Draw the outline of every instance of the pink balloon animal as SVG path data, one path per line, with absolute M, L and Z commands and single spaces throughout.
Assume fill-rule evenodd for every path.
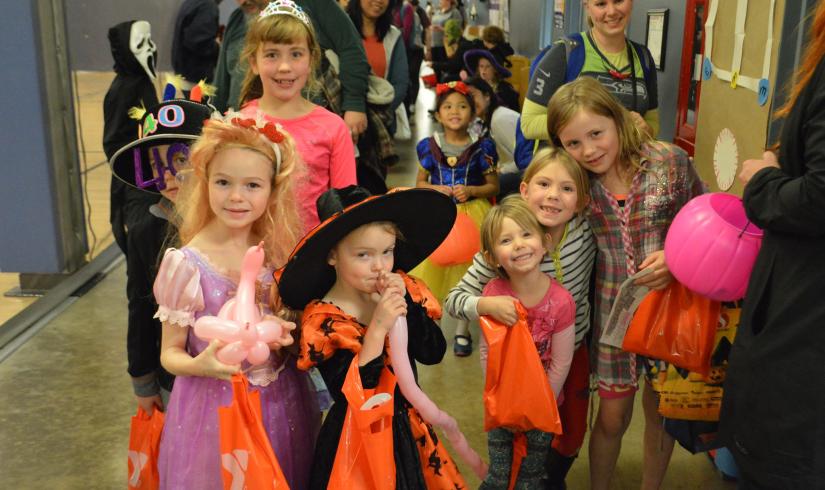
M 478 455 L 469 445 L 466 438 L 460 430 L 455 419 L 439 408 L 420 388 L 416 382 L 413 374 L 407 352 L 408 340 L 408 329 L 406 317 L 398 317 L 389 334 L 391 360 L 399 388 L 404 396 L 422 416 L 424 420 L 444 431 L 452 446 L 478 477 L 483 480 L 486 476 L 488 468 Z
M 217 351 L 217 359 L 226 364 L 238 364 L 245 360 L 254 365 L 263 364 L 269 357 L 270 349 L 267 344 L 279 340 L 282 334 L 282 325 L 274 320 L 262 320 L 263 316 L 259 307 L 256 303 L 255 290 L 255 282 L 264 260 L 263 242 L 248 249 L 243 259 L 241 275 L 236 296 L 225 303 L 216 316 L 202 316 L 195 322 L 194 331 L 197 336 L 205 340 L 217 339 L 226 344 Z

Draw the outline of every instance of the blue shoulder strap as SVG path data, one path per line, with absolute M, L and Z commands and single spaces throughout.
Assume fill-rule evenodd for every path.
M 583 38 L 581 33 L 572 33 L 564 39 L 567 63 L 565 75 L 565 83 L 575 80 L 579 75 L 583 67 L 585 59 L 585 51 Z

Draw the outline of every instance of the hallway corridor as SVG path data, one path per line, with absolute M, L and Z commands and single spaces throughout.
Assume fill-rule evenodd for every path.
M 126 369 L 126 320 L 125 265 L 120 257 L 104 273 L 103 278 L 84 295 L 72 298 L 48 315 L 26 334 L 34 334 L 10 355 L 0 356 L 0 489 L 120 489 L 125 487 L 127 476 L 127 448 L 130 418 L 137 409 Z M 419 368 L 420 384 L 439 406 L 456 417 L 473 447 L 486 459 L 486 437 L 482 429 L 483 409 L 481 398 L 483 383 L 477 350 L 468 358 L 455 358 L 450 347 L 441 365 Z M 736 486 L 722 481 L 705 454 L 692 455 L 677 446 L 663 488 L 668 489 L 732 489 Z M 415 142 L 430 134 L 431 124 L 427 111 L 433 104 L 434 92 L 422 88 L 417 105 L 412 141 L 398 143 L 402 161 L 392 168 L 388 180 L 389 187 L 413 185 L 418 166 L 415 154 Z M 639 487 L 642 460 L 641 441 L 643 422 L 640 400 L 637 396 L 636 414 L 626 436 L 614 479 L 613 489 L 635 489 Z M 96 197 L 92 198 L 94 219 L 102 241 L 108 241 L 108 166 L 88 165 L 89 188 L 95 187 Z M 568 476 L 568 489 L 587 489 L 589 484 L 586 446 Z M 82 116 L 85 143 L 99 148 L 102 122 L 84 119 L 95 117 L 91 111 Z M 79 97 L 102 97 L 101 92 L 82 85 L 95 78 L 80 75 Z M 450 319 L 443 323 L 445 337 L 452 346 L 453 327 Z M 461 465 L 470 488 L 477 488 L 479 482 Z M 475 324 L 470 328 L 474 339 L 480 338 Z M 102 155 L 95 155 L 90 160 L 102 160 Z

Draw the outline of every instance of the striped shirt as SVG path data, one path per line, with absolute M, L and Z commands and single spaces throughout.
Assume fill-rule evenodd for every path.
M 588 222 L 576 215 L 568 224 L 567 236 L 554 253 L 546 255 L 540 265 L 541 271 L 557 278 L 573 297 L 576 304 L 576 347 L 578 347 L 590 328 L 590 306 L 588 297 L 591 275 L 596 255 L 596 244 Z M 485 285 L 494 278 L 498 277 L 497 271 L 487 264 L 480 252 L 474 258 L 471 266 L 457 285 L 452 288 L 445 301 L 445 308 L 451 316 L 467 320 L 478 320 L 477 305 Z M 561 270 L 557 271 L 557 263 L 561 265 Z

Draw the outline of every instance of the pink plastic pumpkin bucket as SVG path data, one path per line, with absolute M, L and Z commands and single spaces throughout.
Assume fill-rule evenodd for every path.
M 665 243 L 665 257 L 667 265 L 675 278 L 690 290 L 714 300 L 723 301 L 734 301 L 744 297 L 753 266 L 761 244 L 763 231 L 748 221 L 741 199 L 737 196 L 725 193 L 709 193 L 694 198 L 678 212 L 669 229 Z

